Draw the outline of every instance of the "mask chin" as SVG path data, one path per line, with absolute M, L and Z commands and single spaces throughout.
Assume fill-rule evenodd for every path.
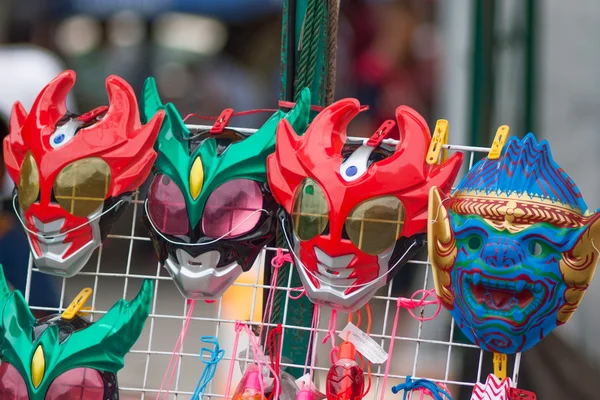
M 353 312 L 364 306 L 376 293 L 379 289 L 385 286 L 387 282 L 391 280 L 397 271 L 420 251 L 424 245 L 425 234 L 420 234 L 408 238 L 402 237 L 396 241 L 395 245 L 377 255 L 378 272 L 371 281 L 356 284 L 356 278 L 349 278 L 350 274 L 359 266 L 352 268 L 346 268 L 355 257 L 354 253 L 333 258 L 315 245 L 305 250 L 314 253 L 317 266 L 314 273 L 308 270 L 301 260 L 295 259 L 295 263 L 307 295 L 312 302 L 323 306 L 335 308 L 344 312 Z M 302 244 L 292 228 L 290 215 L 281 208 L 277 214 L 288 239 L 293 242 L 287 244 L 293 249 L 296 257 L 300 257 Z M 355 285 L 352 291 L 348 289 Z
M 95 249 L 99 247 L 108 234 L 112 225 L 121 215 L 131 200 L 131 195 L 122 195 L 115 198 L 109 198 L 95 211 L 87 217 L 89 227 L 91 231 L 91 238 L 83 243 L 77 237 L 77 229 L 68 235 L 62 234 L 56 235 L 62 228 L 64 220 L 56 220 L 46 224 L 34 218 L 34 222 L 38 231 L 44 237 L 36 236 L 33 240 L 31 235 L 27 235 L 32 251 L 34 265 L 42 272 L 53 275 L 64 277 L 72 277 L 81 271 L 91 257 Z M 71 247 L 79 244 L 79 248 L 66 257 L 63 257 Z
M 180 248 L 175 250 L 175 255 L 169 254 L 163 265 L 170 274 L 178 289 L 185 298 L 192 300 L 214 300 L 220 298 L 223 294 L 239 276 L 243 271 L 236 261 L 217 268 L 221 258 L 221 252 L 213 249 L 202 253 L 195 257 L 183 249 Z

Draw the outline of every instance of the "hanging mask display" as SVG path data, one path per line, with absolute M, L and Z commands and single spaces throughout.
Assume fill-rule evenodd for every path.
M 600 214 L 590 214 L 576 185 L 554 161 L 547 141 L 538 143 L 531 133 L 523 139 L 510 138 L 498 159 L 484 158 L 473 167 L 450 198 L 445 198 L 435 187 L 430 192 L 428 246 L 434 274 L 436 291 L 466 336 L 477 345 L 486 350 L 508 354 L 526 350 L 537 343 L 558 326 L 567 322 L 577 308 L 593 276 L 598 257 L 597 247 L 600 242 Z
M 13 204 L 29 240 L 34 264 L 43 272 L 70 278 L 80 271 L 109 232 L 112 225 L 130 202 L 132 193 L 142 184 L 149 174 L 156 155 L 153 148 L 163 116 L 160 112 L 146 125 L 141 125 L 137 102 L 132 88 L 122 79 L 112 75 L 105 80 L 110 104 L 81 115 L 72 114 L 66 110 L 66 98 L 75 81 L 75 72 L 66 70 L 48 84 L 37 97 L 29 114 L 18 101 L 14 104 L 10 120 L 10 134 L 4 139 L 4 157 L 7 170 L 16 186 Z
M 157 141 L 158 157 L 154 169 L 155 175 L 146 201 L 143 221 L 149 232 L 160 261 L 169 272 L 182 295 L 189 299 L 217 299 L 233 283 L 242 272 L 250 269 L 262 248 L 273 238 L 276 226 L 276 205 L 266 182 L 266 157 L 274 151 L 276 125 L 284 116 L 301 132 L 307 127 L 310 108 L 310 90 L 305 90 L 296 106 L 288 114 L 278 111 L 253 135 L 228 129 L 216 134 L 209 130 L 193 131 L 187 128 L 174 105 L 161 103 L 154 80 L 150 77 L 145 84 L 143 110 L 146 120 L 161 110 L 165 110 L 165 119 Z
M 385 144 L 379 131 L 369 140 L 347 140 L 346 126 L 359 113 L 360 105 L 356 99 L 343 99 L 329 106 L 316 117 L 303 136 L 298 136 L 296 130 L 286 121 L 279 122 L 276 151 L 267 162 L 269 183 L 276 200 L 282 207 L 280 218 L 288 244 L 294 252 L 299 273 L 308 296 L 313 302 L 345 311 L 353 311 L 361 307 L 392 277 L 390 273 L 399 269 L 423 246 L 427 220 L 427 193 L 432 186 L 441 187 L 443 192 L 449 191 L 462 163 L 462 154 L 457 153 L 441 165 L 428 165 L 425 159 L 431 140 L 427 124 L 417 112 L 406 106 L 399 107 L 395 112 L 401 141 L 395 146 Z
M 154 285 L 152 281 L 145 281 L 135 299 L 130 302 L 121 299 L 97 322 L 91 323 L 76 314 L 69 319 L 59 314 L 53 315 L 36 320 L 20 292 L 10 292 L 0 266 L 0 360 L 0 398 L 14 400 L 56 400 L 60 399 L 115 400 L 119 398 L 117 373 L 124 365 L 124 358 L 141 333 L 149 313 Z

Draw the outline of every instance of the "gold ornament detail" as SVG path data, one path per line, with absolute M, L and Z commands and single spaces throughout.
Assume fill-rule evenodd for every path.
M 453 308 L 454 297 L 450 289 L 451 283 L 451 273 L 457 257 L 457 252 L 456 241 L 450 224 L 448 212 L 442 203 L 439 191 L 437 187 L 432 187 L 429 193 L 428 218 L 428 251 L 433 269 L 433 275 L 436 292 L 446 307 Z
M 559 324 L 565 324 L 576 310 L 582 299 L 593 277 L 598 259 L 597 245 L 594 243 L 600 243 L 600 214 L 597 214 L 590 218 L 589 226 L 581 235 L 572 250 L 562 253 L 562 258 L 559 264 L 563 279 L 568 287 L 564 295 L 565 303 L 559 310 L 557 317 Z

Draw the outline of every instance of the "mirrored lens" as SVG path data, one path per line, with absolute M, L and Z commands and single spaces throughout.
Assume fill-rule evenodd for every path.
M 189 229 L 189 223 L 185 201 L 183 194 L 177 185 L 172 179 L 165 175 L 159 174 L 154 179 L 151 185 L 148 200 L 148 212 L 153 224 L 164 234 L 175 235 L 184 235 L 188 233 Z
M 240 236 L 249 232 L 256 226 L 260 219 L 262 214 L 259 210 L 263 208 L 263 199 L 262 192 L 258 184 L 254 181 L 246 179 L 235 179 L 221 185 L 213 191 L 206 203 L 202 220 L 202 229 L 206 236 L 213 238 L 231 238 Z
M 323 233 L 328 223 L 328 203 L 322 189 L 313 179 L 306 178 L 297 190 L 295 197 L 292 215 L 292 221 L 296 235 L 302 240 L 309 240 Z
M 49 388 L 46 394 L 45 400 L 104 400 L 104 382 L 99 372 L 93 369 L 87 368 L 78 368 L 66 372 L 55 379 Z
M 400 200 L 395 197 L 389 196 L 375 198 L 364 202 L 353 209 L 346 220 L 345 225 L 346 231 L 352 243 L 365 253 L 372 255 L 377 255 L 394 245 L 401 233 L 404 222 L 404 208 Z
M 28 400 L 28 394 L 26 385 L 24 380 L 16 368 L 4 361 L 0 366 L 0 399 L 13 400 Z
M 39 174 L 37 166 L 31 152 L 28 152 L 25 157 L 20 170 L 18 189 L 18 198 L 21 209 L 24 212 L 35 202 L 39 194 Z
M 110 168 L 101 158 L 86 158 L 72 163 L 67 166 L 60 172 L 55 181 L 53 189 L 55 197 L 62 208 L 74 215 L 80 217 L 87 217 L 101 207 L 108 193 L 111 179 L 111 173 Z

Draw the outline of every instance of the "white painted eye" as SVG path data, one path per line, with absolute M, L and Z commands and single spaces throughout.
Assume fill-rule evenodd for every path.
M 72 119 L 63 125 L 56 129 L 56 130 L 50 137 L 50 144 L 52 148 L 57 148 L 62 146 L 69 142 L 75 136 L 77 132 L 77 128 L 83 124 L 83 122 L 75 119 Z
M 349 182 L 353 181 L 361 177 L 367 171 L 368 167 L 368 163 L 369 157 L 375 147 L 368 146 L 362 145 L 355 151 L 351 155 L 340 167 L 340 173 L 344 179 Z

